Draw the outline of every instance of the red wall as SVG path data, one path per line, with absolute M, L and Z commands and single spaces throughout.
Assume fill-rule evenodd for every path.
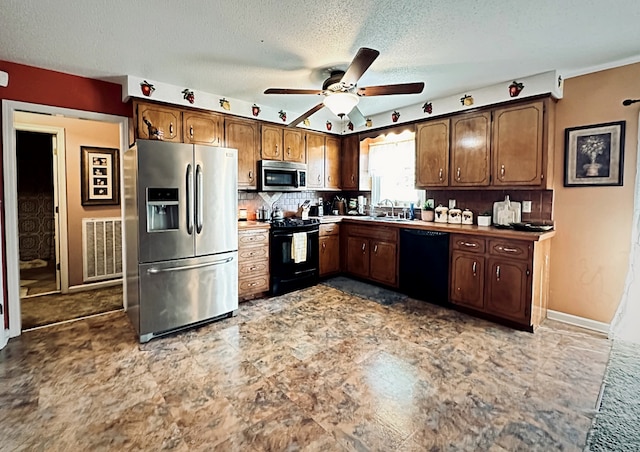
M 0 87 L 0 99 L 4 99 L 38 104 L 129 117 L 133 117 L 132 103 L 122 103 L 121 85 L 14 63 L 0 60 L 0 70 L 9 73 L 9 82 L 7 87 Z M 4 205 L 4 190 L 2 160 L 2 143 L 0 130 L 0 199 Z M 3 277 L 6 282 L 6 257 L 3 245 L 2 266 Z M 5 307 L 7 307 L 6 284 L 4 290 Z M 8 327 L 7 308 L 5 314 L 5 327 Z M 1 213 L 4 226 L 4 208 Z M 4 228 L 1 232 L 3 238 L 5 234 Z

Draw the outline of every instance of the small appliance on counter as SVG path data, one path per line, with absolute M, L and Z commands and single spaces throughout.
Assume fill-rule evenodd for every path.
M 284 218 L 284 213 L 281 207 L 277 206 L 274 206 L 272 210 L 271 219 L 272 221 L 276 221 L 283 220 Z

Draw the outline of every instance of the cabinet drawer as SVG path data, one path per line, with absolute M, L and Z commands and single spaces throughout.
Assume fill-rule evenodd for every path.
M 268 266 L 268 261 L 264 260 L 260 260 L 258 261 L 243 261 L 239 263 L 238 269 L 240 278 L 251 277 L 256 277 L 260 275 L 268 274 L 269 267 Z
M 256 247 L 248 247 L 239 249 L 239 259 L 241 262 L 247 260 L 245 261 L 256 259 L 268 259 L 268 247 L 262 246 Z
M 239 233 L 238 240 L 238 245 L 240 249 L 241 249 L 247 246 L 262 245 L 267 245 L 269 241 L 269 233 L 266 231 L 253 231 L 249 232 L 244 230 L 243 232 Z
M 489 254 L 494 255 L 507 257 L 523 260 L 529 260 L 530 256 L 530 246 L 528 242 L 506 241 L 508 240 L 491 239 L 493 240 L 489 240 Z
M 265 292 L 269 290 L 269 275 L 262 275 L 257 277 L 251 278 L 246 278 L 240 279 L 238 288 L 239 292 L 239 296 L 243 296 L 249 294 L 261 292 Z
M 355 225 L 349 225 L 347 232 L 349 236 L 357 236 L 386 241 L 393 243 L 397 243 L 398 229 L 394 227 L 376 226 L 371 227 Z
M 338 235 L 339 233 L 339 224 L 333 223 L 329 224 L 322 224 L 320 225 L 320 229 L 319 236 L 325 236 Z
M 471 236 L 452 235 L 452 249 L 457 250 L 461 250 L 469 252 L 480 253 L 484 253 L 486 248 L 486 244 L 484 239 Z

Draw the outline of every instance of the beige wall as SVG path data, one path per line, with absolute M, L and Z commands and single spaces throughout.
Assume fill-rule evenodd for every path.
M 565 80 L 564 98 L 557 103 L 555 147 L 554 216 L 557 227 L 557 234 L 552 242 L 550 288 L 550 309 L 608 323 L 612 320 L 621 298 L 627 271 L 631 240 L 631 233 L 638 140 L 638 118 L 640 103 L 627 107 L 622 106 L 622 100 L 629 98 L 640 98 L 640 64 L 635 64 Z M 564 163 L 564 128 L 617 121 L 626 120 L 623 187 L 563 187 Z
M 83 284 L 82 269 L 82 218 L 121 217 L 120 206 L 94 206 L 82 207 L 81 202 L 81 187 L 80 183 L 81 167 L 81 146 L 90 146 L 112 148 L 118 149 L 120 145 L 119 130 L 119 124 L 33 114 L 17 113 L 15 117 L 15 122 L 61 127 L 65 129 L 66 147 L 66 185 L 67 209 L 69 286 L 79 285 Z

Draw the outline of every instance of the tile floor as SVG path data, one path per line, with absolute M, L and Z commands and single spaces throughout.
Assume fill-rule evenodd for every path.
M 0 354 L 0 437 L 6 450 L 201 450 L 246 451 L 307 450 L 313 451 L 538 450 L 582 450 L 592 418 L 611 344 L 605 338 L 549 321 L 534 334 L 519 332 L 432 305 L 405 299 L 387 306 L 322 285 L 282 296 L 242 304 L 237 317 L 140 345 L 125 314 L 120 312 L 34 331 L 13 339 Z

